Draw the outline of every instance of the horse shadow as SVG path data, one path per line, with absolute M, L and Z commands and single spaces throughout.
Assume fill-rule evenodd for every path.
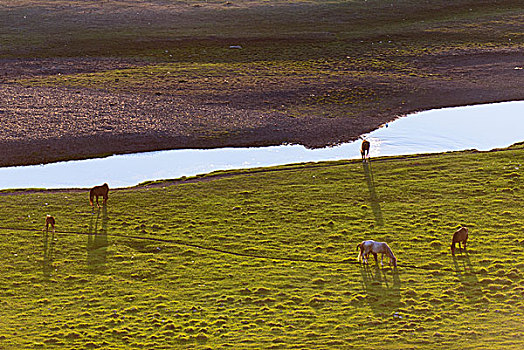
M 362 163 L 364 173 L 366 182 L 369 190 L 370 196 L 370 202 L 371 206 L 374 216 L 375 222 L 377 226 L 383 226 L 384 223 L 381 209 L 379 201 L 376 193 L 373 172 L 370 160 Z
M 97 210 L 96 219 L 94 213 L 92 215 L 90 220 L 87 238 L 87 264 L 88 270 L 92 273 L 103 273 L 106 267 L 108 242 L 107 233 L 108 219 L 106 206 L 103 206 Z
M 397 269 L 381 269 L 378 264 L 372 265 L 364 264 L 360 266 L 360 270 L 362 279 L 362 287 L 366 294 L 366 300 L 374 313 L 378 315 L 388 315 L 397 310 L 401 307 L 401 280 Z
M 483 292 L 478 280 L 477 274 L 474 269 L 473 265 L 472 265 L 467 251 L 464 251 L 464 254 L 460 254 L 459 256 L 452 256 L 454 267 L 455 276 L 458 278 L 461 284 L 460 290 L 463 291 L 466 298 L 470 300 L 470 302 L 478 302 L 481 297 L 483 296 Z
M 45 278 L 50 278 L 52 275 L 53 267 L 54 245 L 54 231 L 50 235 L 46 229 L 43 239 L 43 245 L 44 251 L 42 271 Z

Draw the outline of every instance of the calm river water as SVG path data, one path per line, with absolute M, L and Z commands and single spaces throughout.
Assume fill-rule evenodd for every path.
M 320 149 L 308 149 L 299 145 L 289 145 L 254 148 L 233 148 L 190 150 L 174 150 L 142 153 L 76 161 L 61 162 L 43 165 L 0 168 L 0 188 L 52 188 L 89 187 L 107 182 L 111 188 L 131 186 L 147 180 L 168 179 L 205 173 L 218 170 L 259 167 L 305 162 L 359 158 L 360 141 Z M 426 111 L 400 118 L 364 136 L 371 141 L 371 157 L 379 156 L 452 151 L 469 149 L 486 150 L 505 147 L 517 142 L 524 141 L 524 101 L 450 108 Z

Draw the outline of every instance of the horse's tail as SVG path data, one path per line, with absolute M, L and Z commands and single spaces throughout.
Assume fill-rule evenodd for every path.
M 357 259 L 359 262 L 362 258 L 363 246 L 363 244 L 361 243 L 357 245 L 357 250 L 359 250 L 359 253 Z
M 89 193 L 89 202 L 92 207 L 93 205 L 94 191 L 92 188 Z

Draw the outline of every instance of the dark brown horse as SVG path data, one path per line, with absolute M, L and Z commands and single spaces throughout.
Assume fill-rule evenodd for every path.
M 458 243 L 459 245 L 460 250 L 462 250 L 461 246 L 461 242 L 462 242 L 464 246 L 464 250 L 466 249 L 466 245 L 468 238 L 468 228 L 466 227 L 462 227 L 456 231 L 453 235 L 452 240 L 451 249 L 453 256 L 455 253 L 455 244 Z
M 369 159 L 369 156 L 370 142 L 365 139 L 362 142 L 361 148 L 360 153 L 361 151 L 362 160 L 365 161 L 366 157 Z
M 46 216 L 45 225 L 45 231 L 48 232 L 49 228 L 50 225 L 54 234 L 55 230 L 55 218 L 52 216 L 48 215 Z
M 97 207 L 100 207 L 98 200 L 98 197 L 101 196 L 103 197 L 103 205 L 105 205 L 108 199 L 108 196 L 109 188 L 106 182 L 103 185 L 99 186 L 95 186 L 90 190 L 89 195 L 90 201 L 90 205 L 93 206 L 93 200 L 96 195 L 96 199 Z

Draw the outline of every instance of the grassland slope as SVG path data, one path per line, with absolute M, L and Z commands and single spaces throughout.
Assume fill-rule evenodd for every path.
M 274 168 L 215 173 L 173 185 L 167 182 L 111 192 L 107 208 L 90 210 L 86 191 L 46 191 L 5 193 L 1 196 L 0 303 L 0 347 L 5 349 L 34 348 L 267 348 L 479 349 L 489 344 L 489 349 L 521 348 L 524 344 L 524 286 L 523 189 L 522 184 L 524 152 L 523 144 L 504 150 L 484 153 L 466 152 L 373 159 L 370 164 L 352 161 L 292 165 Z M 399 268 L 356 265 L 356 243 L 369 238 L 388 242 L 398 258 Z M 461 224 L 470 228 L 469 249 L 452 257 L 449 248 L 452 233 Z M 45 234 L 41 231 L 46 213 L 56 216 L 58 232 Z

